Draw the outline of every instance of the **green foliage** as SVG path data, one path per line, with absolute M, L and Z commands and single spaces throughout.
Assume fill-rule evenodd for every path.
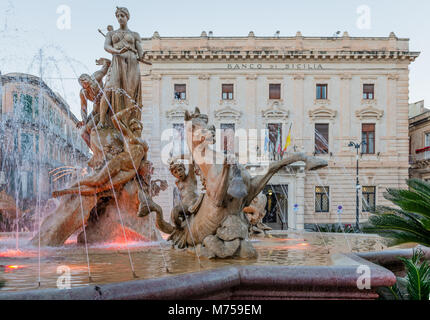
M 423 260 L 425 254 L 419 249 L 414 251 L 412 258 L 408 259 L 404 258 L 399 258 L 405 266 L 406 270 L 406 277 L 402 278 L 398 276 L 396 285 L 389 288 L 382 288 L 379 292 L 382 299 L 387 300 L 424 300 L 428 301 L 430 297 L 430 266 L 428 260 Z
M 407 290 L 410 300 L 429 300 L 430 294 L 430 267 L 429 262 L 425 260 L 423 262 L 419 262 L 424 258 L 424 253 L 420 250 L 415 250 L 412 259 L 400 258 L 404 264 L 406 268 L 407 272 L 406 278 L 407 282 Z
M 371 233 L 376 233 L 387 238 L 391 239 L 391 245 L 414 242 L 426 246 L 430 246 L 430 183 L 417 179 L 412 179 L 407 181 L 410 190 L 392 189 L 388 189 L 384 196 L 388 200 L 389 200 L 401 209 L 392 208 L 384 206 L 378 206 L 363 229 L 364 232 Z
M 314 232 L 334 233 L 354 233 L 355 231 L 353 227 L 349 224 L 345 225 L 335 224 L 317 224 L 319 225 L 314 225 L 309 229 Z
M 3 286 L 4 288 L 5 282 L 5 281 L 0 279 L 0 290 Z

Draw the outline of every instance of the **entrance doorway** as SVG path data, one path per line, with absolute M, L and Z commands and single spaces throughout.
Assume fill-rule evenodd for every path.
M 263 222 L 275 230 L 284 230 L 288 229 L 288 185 L 267 185 L 263 191 L 267 198 L 266 211 L 266 215 L 263 219 Z

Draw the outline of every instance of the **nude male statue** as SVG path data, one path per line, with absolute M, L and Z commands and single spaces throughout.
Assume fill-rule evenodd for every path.
M 68 189 L 53 192 L 53 196 L 56 197 L 66 194 L 79 194 L 86 195 L 98 193 L 106 190 L 113 189 L 126 183 L 135 177 L 142 161 L 146 160 L 149 147 L 147 143 L 141 139 L 142 127 L 141 122 L 135 119 L 128 120 L 131 114 L 135 113 L 136 107 L 131 107 L 112 116 L 112 121 L 114 125 L 124 136 L 124 151 L 114 156 L 106 164 L 99 172 L 78 182 Z M 129 122 L 127 127 L 124 122 Z
M 182 224 L 185 220 L 186 216 L 195 213 L 196 209 L 196 205 L 198 205 L 199 195 L 197 192 L 197 181 L 194 164 L 190 160 L 190 164 L 188 166 L 188 174 L 186 173 L 186 169 L 184 163 L 176 162 L 174 158 L 170 163 L 169 168 L 172 174 L 176 178 L 176 182 L 175 182 L 180 194 L 180 203 L 173 208 L 171 212 L 171 219 L 177 228 L 182 228 Z
M 101 58 L 96 60 L 96 64 L 103 66 L 91 76 L 87 74 L 82 74 L 78 80 L 82 88 L 80 92 L 81 112 L 82 121 L 77 123 L 77 127 L 82 128 L 81 136 L 86 143 L 90 148 L 90 136 L 92 128 L 98 123 L 100 111 L 100 103 L 103 93 L 103 83 L 102 81 L 108 72 L 111 62 L 109 59 Z M 88 101 L 93 102 L 93 109 L 89 116 L 87 113 L 88 109 Z

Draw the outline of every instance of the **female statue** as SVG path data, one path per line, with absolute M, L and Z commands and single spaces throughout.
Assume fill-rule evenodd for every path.
M 104 49 L 113 55 L 110 72 L 104 88 L 105 95 L 101 102 L 100 113 L 100 119 L 98 126 L 99 130 L 107 125 L 106 120 L 110 118 L 107 113 L 115 114 L 125 109 L 135 106 L 142 107 L 141 85 L 141 81 L 139 65 L 139 61 L 147 64 L 151 64 L 144 61 L 144 53 L 141 44 L 141 39 L 139 34 L 128 29 L 127 23 L 130 17 L 128 9 L 123 7 L 118 7 L 115 14 L 120 26 L 118 30 L 109 31 L 106 35 Z M 136 114 L 137 120 L 140 120 L 140 114 Z

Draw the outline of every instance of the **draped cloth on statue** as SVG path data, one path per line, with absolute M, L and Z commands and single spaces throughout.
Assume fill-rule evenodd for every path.
M 108 109 L 110 114 L 119 112 L 123 110 L 136 105 L 142 107 L 141 81 L 139 63 L 134 43 L 135 39 L 132 32 L 125 32 L 118 30 L 111 32 L 112 41 L 115 48 L 122 48 L 126 46 L 130 49 L 125 53 L 113 55 L 111 68 L 104 90 L 110 104 Z M 140 120 L 140 112 L 133 116 L 133 118 Z

